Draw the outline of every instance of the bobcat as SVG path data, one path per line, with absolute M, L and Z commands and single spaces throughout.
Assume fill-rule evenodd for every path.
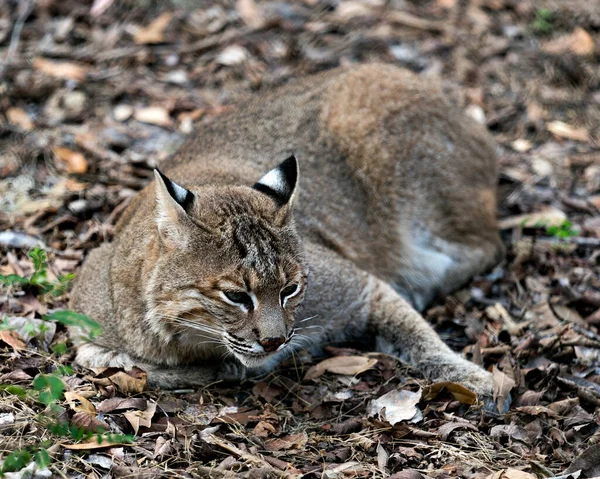
M 82 268 L 72 295 L 72 306 L 102 324 L 105 332 L 91 342 L 80 342 L 76 362 L 85 367 L 141 367 L 147 371 L 151 386 L 164 388 L 202 386 L 222 378 L 245 374 L 246 368 L 268 367 L 306 340 L 313 346 L 344 340 L 368 340 L 400 356 L 430 378 L 460 382 L 486 398 L 492 394 L 491 374 L 450 350 L 417 311 L 500 262 L 503 252 L 495 219 L 497 168 L 493 141 L 487 132 L 445 101 L 437 88 L 411 73 L 389 65 L 365 65 L 327 71 L 254 98 L 199 129 L 181 150 L 155 171 L 155 180 L 134 199 L 118 223 L 114 242 L 92 251 Z

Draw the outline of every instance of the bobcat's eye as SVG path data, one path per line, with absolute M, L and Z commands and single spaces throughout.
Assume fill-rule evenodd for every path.
M 238 304 L 245 306 L 248 310 L 253 309 L 253 302 L 249 294 L 239 291 L 225 291 L 223 293 L 229 301 Z
M 300 287 L 296 284 L 292 284 L 287 286 L 281 290 L 280 295 L 282 306 L 285 306 L 286 300 L 296 295 L 299 291 Z

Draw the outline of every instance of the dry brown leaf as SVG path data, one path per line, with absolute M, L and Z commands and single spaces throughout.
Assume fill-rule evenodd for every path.
M 364 357 L 365 356 L 336 356 L 322 361 L 309 369 L 304 378 L 305 380 L 310 379 L 316 379 L 326 372 L 343 375 L 357 375 L 371 368 L 377 363 L 377 359 Z
M 252 28 L 256 29 L 261 28 L 264 24 L 264 17 L 260 9 L 254 0 L 237 0 L 236 4 L 236 8 L 239 15 L 246 24 Z
M 83 154 L 76 152 L 64 147 L 56 147 L 52 150 L 56 157 L 61 163 L 65 164 L 69 173 L 80 174 L 86 173 L 88 169 L 88 163 Z
M 171 126 L 172 122 L 169 113 L 165 108 L 158 106 L 152 106 L 150 107 L 142 108 L 135 111 L 134 116 L 135 119 L 140 122 L 152 124 L 160 126 Z
M 486 479 L 538 479 L 535 475 L 518 470 L 516 469 L 510 468 L 508 469 L 499 471 L 493 474 L 489 475 Z
M 140 393 L 146 389 L 147 385 L 147 374 L 144 372 L 132 376 L 132 371 L 127 372 L 119 371 L 108 378 L 112 383 L 116 385 L 118 390 L 124 394 L 135 394 Z
M 583 127 L 578 128 L 568 124 L 561 121 L 552 121 L 546 125 L 547 129 L 553 134 L 558 137 L 572 140 L 577 141 L 585 142 L 589 141 L 589 133 L 587 129 Z
M 569 53 L 573 53 L 577 55 L 586 56 L 590 55 L 594 53 L 594 41 L 591 35 L 587 31 L 580 27 L 576 27 L 571 34 L 561 36 L 553 40 L 546 42 L 542 47 L 543 51 L 550 54 L 559 55 Z
M 253 431 L 253 434 L 259 437 L 267 438 L 270 434 L 277 432 L 276 431 L 275 427 L 271 424 L 265 421 L 260 421 L 255 427 Z
M 80 394 L 76 392 L 70 391 L 66 391 L 64 394 L 65 399 L 73 410 L 79 412 L 83 412 L 88 414 L 95 415 L 96 413 L 96 409 L 92 403 L 87 399 Z M 79 401 L 82 405 L 76 405 L 74 401 Z
M 474 431 L 478 431 L 478 428 L 473 424 L 469 422 L 464 422 L 447 422 L 441 425 L 437 431 L 442 441 L 447 441 L 451 433 L 456 429 L 469 429 Z
M 90 14 L 95 17 L 99 16 L 111 6 L 114 2 L 114 0 L 94 0 L 93 4 L 90 10 Z
M 34 123 L 23 109 L 14 107 L 12 107 L 7 109 L 6 114 L 8 122 L 21 128 L 22 130 L 29 131 L 33 130 L 34 126 Z
M 472 405 L 477 402 L 477 395 L 463 385 L 456 383 L 444 381 L 445 382 L 438 382 L 424 388 L 423 393 L 423 400 L 430 401 L 437 397 L 442 390 L 445 389 L 449 391 L 457 401 L 463 404 Z
M 507 375 L 502 372 L 494 365 L 492 370 L 494 387 L 493 390 L 493 398 L 497 405 L 498 411 L 502 413 L 504 410 L 504 405 L 507 400 L 509 394 L 512 389 L 515 385 L 515 381 Z
M 560 226 L 567 220 L 567 215 L 561 210 L 551 207 L 542 211 L 533 213 L 518 215 L 506 218 L 498 222 L 499 229 L 508 229 L 522 226 L 531 227 L 541 226 L 539 227 Z
M 135 43 L 143 45 L 144 44 L 154 44 L 161 43 L 165 40 L 164 35 L 164 31 L 170 22 L 173 15 L 173 12 L 164 12 L 146 27 L 140 28 L 133 35 Z
M 138 435 L 137 434 L 140 427 L 151 427 L 151 421 L 156 411 L 156 403 L 149 402 L 145 411 L 128 411 L 122 414 L 129 422 L 134 430 L 134 434 Z
M 71 450 L 90 450 L 99 449 L 121 445 L 130 445 L 130 442 L 117 441 L 109 440 L 109 438 L 100 436 L 100 438 L 96 437 L 84 443 L 74 444 L 60 444 L 63 448 Z
M 26 345 L 15 331 L 5 330 L 0 330 L 0 340 L 12 347 L 14 351 L 20 351 L 26 349 Z
M 281 438 L 273 439 L 265 441 L 265 449 L 269 451 L 276 451 L 294 449 L 304 449 L 308 441 L 308 437 L 306 431 L 298 434 L 288 435 Z
M 113 397 L 115 398 L 110 398 L 103 401 L 97 406 L 97 411 L 104 413 L 125 409 L 136 409 L 143 410 L 147 408 L 147 400 L 143 398 L 123 398 Z
M 412 422 L 416 422 L 422 419 L 422 415 L 417 405 L 421 399 L 421 390 L 414 392 L 407 390 L 392 390 L 379 398 L 370 402 L 367 408 L 367 412 L 369 416 L 375 416 L 384 421 L 389 422 L 392 426 L 401 421 L 411 420 Z
M 83 66 L 73 63 L 52 61 L 39 57 L 35 57 L 32 63 L 34 68 L 50 76 L 57 78 L 77 81 L 81 81 L 85 80 L 88 71 Z
M 88 413 L 84 411 L 81 411 L 74 414 L 71 420 L 72 425 L 78 428 L 82 429 L 86 431 L 97 432 L 103 432 L 109 429 L 108 425 L 102 421 L 98 420 L 95 416 Z

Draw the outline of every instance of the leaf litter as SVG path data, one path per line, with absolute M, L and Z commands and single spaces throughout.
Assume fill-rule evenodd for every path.
M 217 385 L 197 391 L 149 391 L 143 371 L 69 370 L 74 354 L 62 323 L 43 323 L 44 314 L 67 307 L 68 296 L 48 297 L 13 286 L 0 286 L 0 459 L 17 450 L 38 447 L 44 440 L 52 460 L 44 470 L 58 477 L 294 477 L 494 478 L 591 477 L 599 475 L 600 354 L 600 136 L 598 54 L 600 21 L 592 1 L 542 2 L 504 0 L 377 2 L 270 1 L 204 2 L 202 7 L 177 0 L 135 8 L 132 2 L 50 0 L 0 5 L 0 263 L 0 274 L 27 276 L 34 270 L 27 251 L 39 244 L 50 254 L 49 276 L 73 273 L 88 250 L 113 237 L 115 223 L 133 195 L 150 181 L 155 163 L 175 151 L 190 133 L 251 94 L 336 65 L 379 61 L 392 62 L 439 81 L 453 103 L 482 120 L 498 141 L 500 161 L 499 198 L 500 226 L 507 251 L 505 263 L 424 312 L 426 317 L 450 346 L 494 373 L 496 399 L 511 405 L 507 414 L 485 415 L 474 392 L 454 383 L 431 383 L 393 358 L 351 349 L 327 348 L 328 359 L 302 352 L 273 373 L 234 386 Z M 30 395 L 35 377 L 51 373 L 60 374 L 64 392 L 52 412 Z M 48 433 L 45 417 L 92 430 L 104 429 L 104 440 L 73 440 Z M 135 443 L 111 441 L 113 434 L 135 434 Z M 36 465 L 32 463 L 19 473 L 32 475 Z

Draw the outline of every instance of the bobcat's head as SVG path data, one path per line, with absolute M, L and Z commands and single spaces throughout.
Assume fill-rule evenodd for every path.
M 253 187 L 221 185 L 183 188 L 156 170 L 156 207 L 157 259 L 146 289 L 149 321 L 173 338 L 208 349 L 221 348 L 232 353 L 247 367 L 260 366 L 270 356 L 286 347 L 294 335 L 294 311 L 303 299 L 307 280 L 307 269 L 303 259 L 300 241 L 292 220 L 292 208 L 297 189 L 298 167 L 296 158 L 292 156 L 262 177 Z

